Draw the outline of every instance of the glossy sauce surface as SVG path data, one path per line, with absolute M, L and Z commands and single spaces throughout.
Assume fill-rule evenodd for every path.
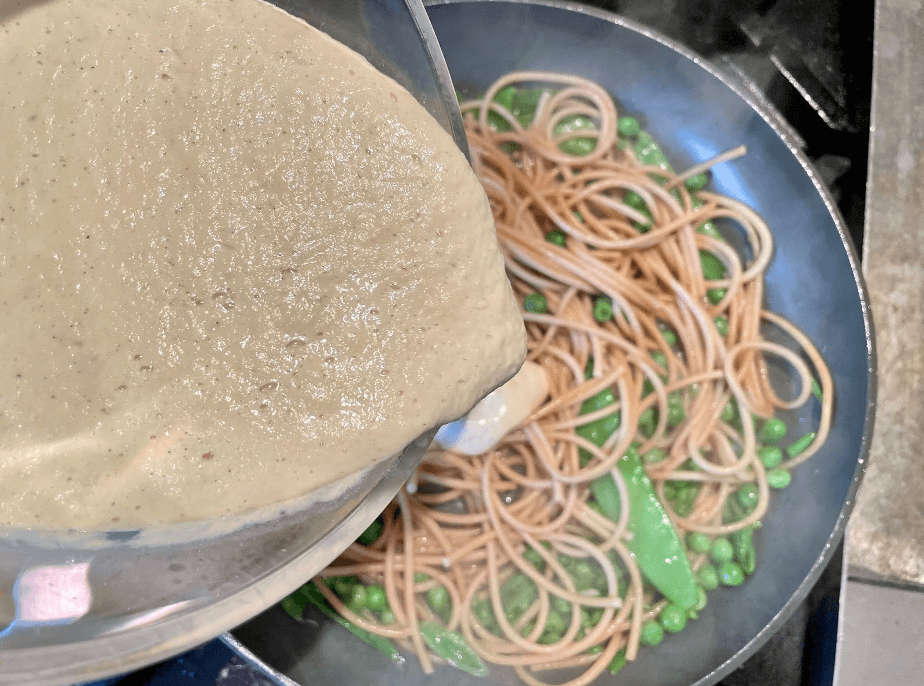
M 406 91 L 341 44 L 260 0 L 159 0 L 0 2 L 0 252 L 0 520 L 0 526 L 121 528 L 208 518 L 286 501 L 393 454 L 423 431 L 464 414 L 476 401 L 515 372 L 525 353 L 524 329 L 502 267 L 489 207 L 480 186 L 452 139 Z

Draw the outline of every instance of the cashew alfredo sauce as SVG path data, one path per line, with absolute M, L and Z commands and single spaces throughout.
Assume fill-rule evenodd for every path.
M 428 428 L 456 418 L 516 371 L 526 352 L 523 325 L 505 275 L 486 196 L 452 139 L 407 92 L 339 42 L 259 0 L 0 0 L 0 500 L 0 525 L 22 528 L 124 528 L 210 518 L 283 502 L 390 456 Z

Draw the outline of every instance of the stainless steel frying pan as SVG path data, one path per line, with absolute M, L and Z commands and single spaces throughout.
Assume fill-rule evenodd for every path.
M 615 96 L 622 111 L 639 117 L 680 169 L 743 143 L 750 151 L 744 159 L 714 168 L 713 184 L 719 191 L 749 203 L 768 220 L 776 239 L 776 254 L 766 280 L 768 306 L 797 323 L 820 347 L 834 375 L 837 392 L 834 426 L 825 448 L 797 471 L 792 485 L 775 495 L 757 540 L 759 567 L 741 588 L 715 591 L 700 618 L 656 648 L 641 650 L 640 658 L 613 677 L 603 676 L 596 683 L 626 686 L 704 686 L 720 679 L 760 647 L 802 601 L 820 575 L 841 537 L 862 475 L 871 437 L 875 391 L 874 351 L 869 308 L 856 253 L 833 202 L 785 124 L 701 58 L 642 27 L 606 13 L 563 2 L 435 1 L 428 11 L 456 88 L 473 94 L 483 91 L 496 77 L 516 69 L 539 69 L 579 74 L 599 81 Z M 450 668 L 442 668 L 425 678 L 413 658 L 398 666 L 333 623 L 297 624 L 276 607 L 225 636 L 227 641 L 278 678 L 305 685 L 458 686 L 485 682 Z M 519 682 L 511 671 L 493 667 L 488 681 L 497 686 L 512 686 Z M 814 419 L 807 413 L 789 419 L 808 428 Z M 566 675 L 548 675 L 553 683 Z

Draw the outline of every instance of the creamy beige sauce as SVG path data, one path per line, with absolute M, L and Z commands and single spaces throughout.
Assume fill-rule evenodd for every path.
M 122 528 L 209 518 L 290 500 L 394 453 L 424 431 L 459 416 L 518 369 L 526 350 L 522 323 L 505 276 L 487 200 L 453 141 L 410 95 L 355 53 L 315 29 L 257 0 L 56 0 L 18 3 L 0 0 L 0 370 L 0 527 Z

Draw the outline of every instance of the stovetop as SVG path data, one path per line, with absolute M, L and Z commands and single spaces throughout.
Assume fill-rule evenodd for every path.
M 858 249 L 862 247 L 871 101 L 874 0 L 862 0 L 848 5 L 837 0 L 599 0 L 584 0 L 583 4 L 606 9 L 639 22 L 691 48 L 735 78 L 782 115 L 800 137 L 806 153 L 833 194 Z
M 609 10 L 648 26 L 704 56 L 778 112 L 790 124 L 837 203 L 857 249 L 862 250 L 870 118 L 874 0 L 863 0 L 847 5 L 834 0 L 634 0 L 585 0 L 583 4 Z M 721 682 L 720 686 L 832 686 L 843 556 L 840 550 L 807 598 L 777 634 L 739 669 Z M 275 686 L 274 682 L 252 669 L 217 640 L 170 661 L 92 686 Z

